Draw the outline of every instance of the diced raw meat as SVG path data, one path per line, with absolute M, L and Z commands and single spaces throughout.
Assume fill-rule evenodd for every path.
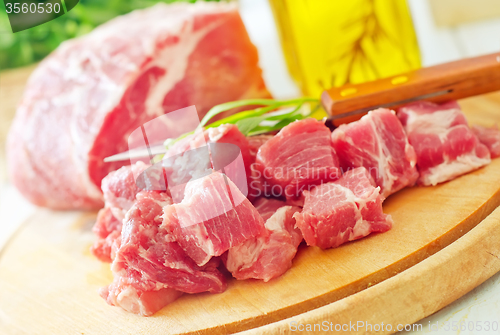
M 257 154 L 258 151 L 261 146 L 273 137 L 273 135 L 256 135 L 258 136 L 253 136 L 247 137 L 248 144 L 249 148 L 249 152 L 252 159 L 252 162 L 255 162 Z
M 381 195 L 385 198 L 405 187 L 414 185 L 418 177 L 418 172 L 416 167 L 417 157 L 414 149 L 409 143 L 403 128 L 394 112 L 387 109 L 378 109 L 368 113 L 359 120 L 348 124 L 343 124 L 332 132 L 332 140 L 333 146 L 339 158 L 340 165 L 343 171 L 358 167 L 365 167 L 381 189 Z
M 110 172 L 102 181 L 101 187 L 103 192 L 105 202 L 107 207 L 109 207 L 114 216 L 120 221 L 122 221 L 126 213 L 133 205 L 136 199 L 136 194 L 140 192 L 141 190 L 136 183 L 135 176 L 137 176 L 150 166 L 138 161 L 137 163 L 131 166 L 125 166 L 115 171 Z
M 471 129 L 477 137 L 481 143 L 485 145 L 489 149 L 491 158 L 495 158 L 500 157 L 500 131 L 497 126 L 492 127 L 488 128 L 476 125 L 474 125 Z
M 195 293 L 207 291 L 215 293 L 224 291 L 226 287 L 225 278 L 217 269 L 218 261 L 214 259 L 203 267 L 197 266 L 192 259 L 188 257 L 172 236 L 162 226 L 162 219 L 163 211 L 162 204 L 157 201 L 155 192 L 152 199 L 147 194 L 141 193 L 133 207 L 127 213 L 123 224 L 121 245 L 117 251 L 111 267 L 114 277 L 114 281 L 109 287 L 102 289 L 101 294 L 110 304 L 120 306 L 129 311 L 149 316 L 180 295 L 177 291 L 189 293 Z
M 270 139 L 274 136 L 271 135 L 259 135 L 255 136 L 247 137 L 248 142 L 251 161 L 250 168 L 250 176 L 248 186 L 248 197 L 251 202 L 258 198 L 264 196 L 272 196 L 270 191 L 271 185 L 264 179 L 262 174 L 257 167 L 256 160 L 257 153 L 260 147 Z
M 120 278 L 112 284 L 99 290 L 99 294 L 105 299 L 107 303 L 113 306 L 118 306 L 124 309 L 125 311 L 144 316 L 151 316 L 165 306 L 174 301 L 184 293 L 170 288 L 161 288 L 157 289 L 157 282 L 145 280 L 141 277 L 139 272 L 130 271 L 126 276 Z
M 275 199 L 260 198 L 255 203 L 256 208 L 259 212 L 265 221 L 266 234 L 250 239 L 235 247 L 229 249 L 226 262 L 226 266 L 235 278 L 241 280 L 250 278 L 261 279 L 266 282 L 285 273 L 292 265 L 292 261 L 297 251 L 298 246 L 302 240 L 302 235 L 299 229 L 295 228 L 295 220 L 293 214 L 302 210 L 298 207 L 290 206 L 286 206 L 285 202 Z
M 184 197 L 184 190 L 186 183 L 191 180 L 205 176 L 211 173 L 213 169 L 223 171 L 228 178 L 230 178 L 245 195 L 249 192 L 247 185 L 250 180 L 251 168 L 250 170 L 251 158 L 248 142 L 245 136 L 239 131 L 237 126 L 233 124 L 224 124 L 214 128 L 208 128 L 202 133 L 198 133 L 178 142 L 170 149 L 163 160 L 160 164 L 164 167 L 168 182 L 169 189 L 175 203 L 181 202 Z
M 121 236 L 122 222 L 126 214 L 138 198 L 148 197 L 158 202 L 162 207 L 172 203 L 171 197 L 165 192 L 142 190 L 136 182 L 135 177 L 145 171 L 150 166 L 140 162 L 138 162 L 131 166 L 125 166 L 111 173 L 103 179 L 102 188 L 106 205 L 99 213 L 93 230 L 98 239 L 91 248 L 92 253 L 98 258 L 103 261 L 110 262 L 114 259 L 114 253 L 120 244 Z
M 123 219 L 117 219 L 113 212 L 111 207 L 107 206 L 99 211 L 96 223 L 93 228 L 93 231 L 97 238 L 90 251 L 100 260 L 106 262 L 110 262 L 115 258 L 116 250 L 120 247 L 121 239 L 122 223 Z M 166 192 L 148 191 L 141 191 L 134 196 L 138 200 L 148 198 L 153 200 L 162 207 L 172 204 L 172 199 Z
M 440 105 L 424 101 L 414 103 L 403 107 L 398 110 L 398 115 L 406 131 L 410 143 L 415 149 L 417 156 L 417 165 L 420 175 L 418 183 L 422 185 L 433 185 L 453 179 L 461 175 L 482 167 L 490 162 L 490 154 L 487 147 L 480 142 L 468 126 L 465 117 L 457 103 L 453 101 Z
M 93 228 L 93 231 L 97 238 L 92 247 L 91 246 L 91 251 L 100 261 L 107 262 L 111 262 L 120 244 L 121 236 L 122 222 L 115 217 L 109 207 L 105 207 L 99 211 L 96 222 Z
M 219 172 L 213 172 L 207 176 L 190 181 L 186 186 L 184 200 L 180 203 L 164 207 L 164 226 L 174 237 L 187 254 L 200 266 L 204 265 L 214 256 L 220 256 L 230 248 L 238 245 L 251 238 L 265 233 L 264 223 L 258 212 L 239 190 L 231 180 Z
M 247 98 L 269 97 L 259 70 L 257 51 L 248 36 L 235 4 L 223 2 L 219 3 L 199 1 L 195 4 L 178 3 L 170 5 L 160 4 L 148 9 L 136 11 L 112 20 L 85 36 L 65 42 L 41 63 L 31 76 L 8 137 L 7 152 L 11 179 L 24 196 L 37 205 L 60 209 L 86 209 L 102 207 L 101 180 L 109 173 L 127 162 L 102 163 L 105 157 L 128 150 L 128 135 L 137 128 L 160 115 L 193 105 L 197 108 L 200 118 L 215 104 Z M 171 137 L 168 131 L 177 131 L 165 125 L 164 131 L 157 130 L 156 137 L 148 133 L 150 144 Z
M 385 232 L 392 227 L 392 217 L 383 213 L 382 208 L 382 198 L 379 192 L 379 187 L 375 187 L 371 176 L 363 166 L 346 172 L 339 180 L 319 185 L 309 191 L 304 191 L 305 202 L 302 212 L 294 214 L 298 227 L 301 231 L 307 244 L 311 246 L 317 246 L 324 249 L 338 246 L 346 242 L 355 240 L 366 236 L 373 232 Z
M 311 118 L 293 122 L 282 129 L 278 134 L 261 146 L 257 154 L 256 164 L 265 179 L 269 181 L 272 186 L 271 190 L 274 196 L 284 196 L 292 199 L 298 197 L 302 191 L 312 185 L 316 185 L 322 182 L 338 179 L 340 175 L 338 159 L 331 144 L 330 131 L 323 123 Z

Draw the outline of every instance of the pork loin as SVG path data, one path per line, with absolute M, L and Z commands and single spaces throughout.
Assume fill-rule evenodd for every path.
M 196 4 L 180 3 L 169 5 L 161 4 L 116 18 L 97 28 L 86 36 L 65 42 L 39 65 L 30 78 L 8 137 L 7 152 L 11 179 L 24 196 L 37 205 L 60 209 L 86 209 L 102 207 L 101 181 L 108 173 L 129 162 L 102 163 L 105 157 L 128 150 L 127 138 L 131 132 L 153 118 L 195 104 L 201 118 L 214 105 L 229 101 L 247 98 L 269 97 L 258 66 L 257 50 L 250 41 L 235 4 L 206 2 Z M 169 138 L 168 133 L 159 132 L 161 139 Z

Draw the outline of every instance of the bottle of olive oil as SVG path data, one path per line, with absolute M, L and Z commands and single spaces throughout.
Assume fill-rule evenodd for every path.
M 406 0 L 269 0 L 274 14 L 287 64 L 290 73 L 301 89 L 304 95 L 319 97 L 324 89 L 349 83 L 360 83 L 394 75 L 420 67 L 420 54 L 408 6 Z

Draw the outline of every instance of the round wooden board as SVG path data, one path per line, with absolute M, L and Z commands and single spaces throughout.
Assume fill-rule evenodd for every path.
M 301 247 L 292 268 L 282 277 L 267 283 L 255 280 L 239 281 L 231 280 L 225 293 L 185 295 L 149 318 L 129 314 L 118 308 L 109 306 L 98 296 L 97 289 L 112 282 L 109 265 L 98 262 L 88 251 L 93 238 L 90 230 L 95 218 L 95 213 L 65 213 L 41 210 L 35 214 L 8 244 L 0 259 L 0 307 L 3 333 L 9 334 L 16 330 L 31 334 L 37 331 L 44 334 L 79 332 L 86 334 L 136 334 L 141 332 L 149 334 L 184 333 L 228 333 L 246 330 L 283 320 L 324 306 L 374 285 L 401 272 L 447 246 L 481 222 L 500 202 L 500 158 L 484 168 L 438 187 L 417 187 L 404 190 L 386 200 L 383 211 L 392 215 L 395 223 L 393 229 L 386 233 L 376 235 L 326 251 L 311 247 Z M 439 283 L 450 279 L 445 276 L 434 279 Z M 470 254 L 471 260 L 478 255 Z
M 301 247 L 291 269 L 285 275 L 268 283 L 253 280 L 243 281 L 230 280 L 228 289 L 222 294 L 185 295 L 150 318 L 136 316 L 107 305 L 97 294 L 97 289 L 113 281 L 108 265 L 99 262 L 88 252 L 93 239 L 91 228 L 96 213 L 58 212 L 41 209 L 21 228 L 0 253 L 0 334 L 68 334 L 142 334 L 229 333 L 248 330 L 256 332 L 290 331 L 288 321 L 293 320 L 334 320 L 338 322 L 357 320 L 411 323 L 437 310 L 479 284 L 498 270 L 496 261 L 489 258 L 499 254 L 492 246 L 500 233 L 489 220 L 480 224 L 500 203 L 500 158 L 484 168 L 437 187 L 418 187 L 406 189 L 388 198 L 384 204 L 384 211 L 392 215 L 395 223 L 392 230 L 326 251 L 311 247 Z M 493 101 L 490 106 L 473 115 L 474 123 L 489 124 L 500 121 L 497 101 Z M 460 271 L 470 275 L 467 283 L 456 283 Z M 469 268 L 476 272 L 463 271 L 460 267 L 461 257 Z M 491 268 L 477 272 L 477 261 Z M 391 318 L 382 313 L 385 308 L 392 311 Z M 426 288 L 430 277 L 434 284 Z M 496 211 L 491 220 L 499 217 Z

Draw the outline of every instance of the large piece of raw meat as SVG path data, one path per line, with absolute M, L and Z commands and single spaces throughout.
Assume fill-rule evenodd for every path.
M 128 149 L 128 137 L 131 132 L 153 118 L 194 104 L 201 118 L 212 106 L 226 101 L 269 96 L 261 77 L 256 47 L 250 41 L 235 4 L 198 2 L 196 4 L 180 3 L 169 5 L 159 4 L 149 9 L 136 11 L 108 22 L 87 35 L 64 43 L 41 63 L 31 76 L 8 137 L 8 160 L 11 179 L 24 196 L 37 205 L 60 209 L 80 209 L 99 208 L 104 204 L 100 187 L 103 176 L 129 162 L 103 163 L 103 158 Z M 157 139 L 170 138 L 168 131 L 162 131 Z

